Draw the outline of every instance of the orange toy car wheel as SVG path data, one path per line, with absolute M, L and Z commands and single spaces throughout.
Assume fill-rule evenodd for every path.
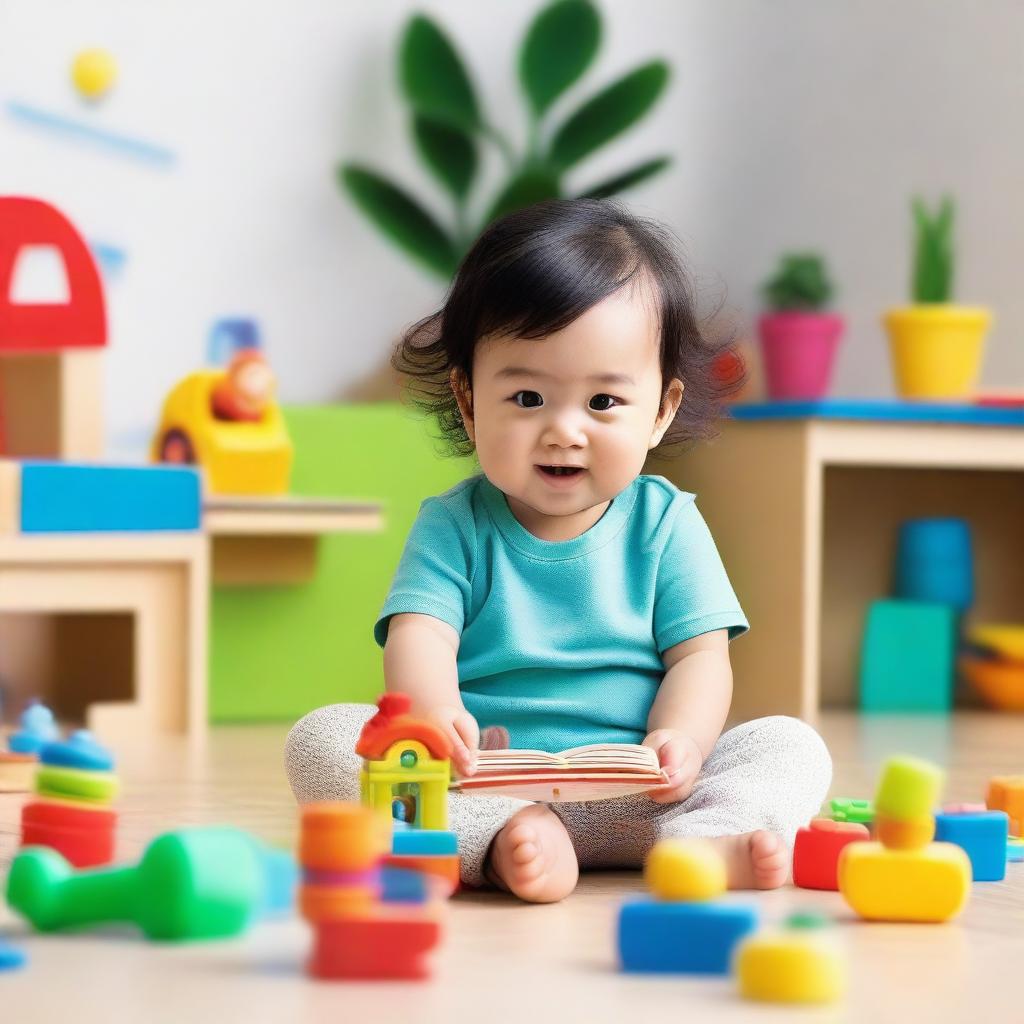
M 180 464 L 195 464 L 196 460 L 194 447 L 188 435 L 180 429 L 171 429 L 164 434 L 160 446 L 160 460 L 165 463 Z

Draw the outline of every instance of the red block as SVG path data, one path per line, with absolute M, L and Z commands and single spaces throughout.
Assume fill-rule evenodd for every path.
M 418 980 L 429 976 L 429 965 L 425 955 L 439 943 L 441 931 L 438 919 L 428 915 L 394 916 L 382 912 L 378 915 L 316 922 L 314 946 L 309 964 L 309 974 L 320 979 L 395 979 Z
M 811 820 L 808 826 L 799 829 L 796 836 L 793 859 L 793 881 L 796 886 L 803 888 L 838 891 L 837 867 L 840 854 L 844 847 L 852 842 L 870 840 L 869 830 L 864 824 L 849 822 L 840 822 L 825 818 Z
M 48 801 L 37 801 L 26 804 L 22 809 L 22 846 L 46 846 L 59 852 L 76 868 L 86 868 L 109 864 L 113 859 L 117 813 L 107 808 L 95 808 Z

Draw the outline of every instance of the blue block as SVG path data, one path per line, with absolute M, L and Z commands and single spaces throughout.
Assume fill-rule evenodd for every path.
M 110 752 L 98 744 L 90 732 L 84 730 L 78 730 L 71 735 L 68 740 L 51 742 L 43 746 L 39 751 L 39 759 L 42 764 L 64 767 L 87 771 L 112 771 L 114 767 L 114 760 Z
M 200 475 L 194 468 L 174 466 L 133 467 L 80 465 L 60 463 L 26 462 L 21 466 L 21 529 L 23 533 L 195 531 L 201 527 L 201 496 Z
M 965 520 L 954 518 L 930 518 L 905 521 L 900 525 L 896 556 L 894 596 L 908 600 L 931 602 L 951 605 L 961 612 L 971 608 L 974 596 L 974 565 L 970 525 Z
M 1007 813 L 1000 811 L 987 811 L 952 814 L 940 813 L 935 814 L 936 827 L 935 840 L 953 843 L 963 848 L 971 859 L 973 881 L 999 881 L 1005 877 L 1007 858 L 1007 845 L 1009 821 Z
M 428 897 L 428 886 L 426 877 L 421 872 L 385 865 L 381 870 L 382 891 L 381 896 L 382 901 L 388 903 L 425 903 Z
M 1018 843 L 1013 843 L 1007 845 L 1007 863 L 1014 863 L 1024 861 L 1024 844 Z
M 260 913 L 267 917 L 275 917 L 289 914 L 295 905 L 300 876 L 299 868 L 291 852 L 266 846 L 257 839 L 252 840 L 263 870 L 264 888 L 261 902 Z
M 660 902 L 649 898 L 623 904 L 620 911 L 618 925 L 618 945 L 622 969 L 629 972 L 724 974 L 729 972 L 732 953 L 737 942 L 757 927 L 758 915 L 756 907 L 727 903 Z
M 456 835 L 451 831 L 409 829 L 394 832 L 392 852 L 397 855 L 417 856 L 438 855 L 453 855 L 458 853 L 458 844 Z

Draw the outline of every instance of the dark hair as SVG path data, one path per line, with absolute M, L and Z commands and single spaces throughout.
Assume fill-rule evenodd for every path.
M 683 402 L 657 449 L 711 435 L 723 401 L 742 381 L 717 376 L 711 366 L 728 345 L 706 338 L 699 323 L 693 285 L 685 271 L 670 232 L 659 223 L 636 216 L 621 205 L 606 199 L 549 200 L 512 213 L 491 224 L 479 237 L 461 263 L 441 309 L 413 325 L 403 337 L 392 358 L 392 366 L 409 377 L 407 390 L 411 403 L 435 417 L 451 454 L 465 455 L 473 452 L 449 379 L 454 369 L 471 381 L 476 341 L 491 333 L 538 339 L 562 329 L 629 282 L 650 284 L 657 302 L 660 334 L 660 363 L 664 387 L 676 376 L 684 382 Z

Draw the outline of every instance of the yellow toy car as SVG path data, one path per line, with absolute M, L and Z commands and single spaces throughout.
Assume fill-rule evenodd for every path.
M 241 368 L 234 364 L 226 369 L 204 369 L 188 375 L 173 388 L 164 402 L 160 424 L 152 445 L 151 458 L 156 462 L 199 465 L 204 469 L 208 493 L 224 495 L 278 495 L 288 492 L 293 450 L 279 405 L 271 397 L 273 377 L 266 365 L 250 356 Z M 240 382 L 244 393 L 246 384 L 257 383 L 262 391 L 261 401 L 247 406 L 240 400 L 234 402 Z

